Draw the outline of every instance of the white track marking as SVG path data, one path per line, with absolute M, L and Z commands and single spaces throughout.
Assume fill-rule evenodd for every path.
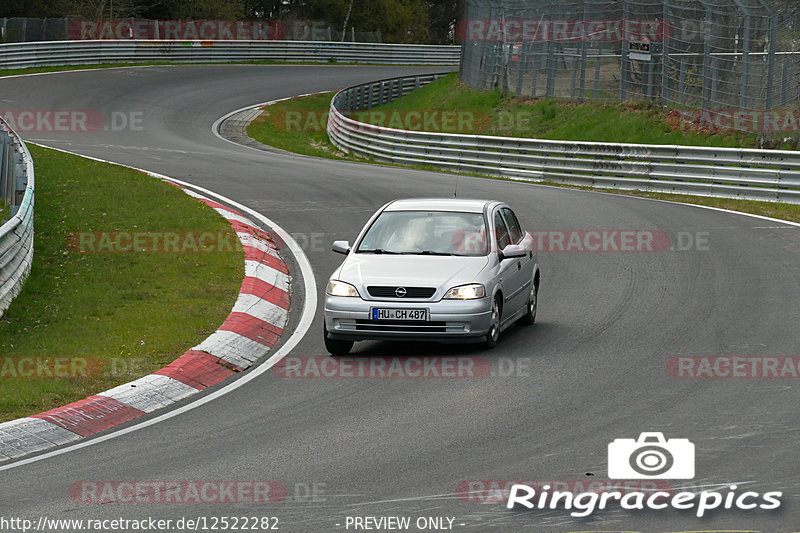
M 262 364 L 253 368 L 234 381 L 188 404 L 145 421 L 92 439 L 83 441 L 33 457 L 0 467 L 0 471 L 8 470 L 113 439 L 167 420 L 208 403 L 245 385 L 268 371 L 295 347 L 310 329 L 317 307 L 316 283 L 310 263 L 300 246 L 289 233 L 265 216 L 250 208 L 214 192 L 177 179 L 130 166 L 70 152 L 66 150 L 40 145 L 48 148 L 97 161 L 116 164 L 144 172 L 152 176 L 192 189 L 219 200 L 247 213 L 277 233 L 293 255 L 299 267 L 303 280 L 303 287 L 305 294 L 302 314 L 296 328 L 280 348 Z

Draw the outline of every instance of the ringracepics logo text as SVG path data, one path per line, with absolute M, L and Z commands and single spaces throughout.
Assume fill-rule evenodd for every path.
M 572 517 L 584 517 L 615 504 L 626 510 L 662 510 L 670 508 L 678 510 L 694 510 L 697 517 L 703 517 L 711 510 L 775 510 L 781 506 L 782 491 L 773 491 L 762 493 L 740 489 L 738 485 L 732 484 L 718 490 L 666 490 L 660 487 L 654 490 L 590 490 L 576 494 L 570 490 L 564 490 L 555 483 L 542 485 L 515 483 L 508 493 L 507 508 L 512 509 L 518 505 L 528 509 L 553 510 L 560 508 L 567 509 Z M 669 479 L 693 479 L 695 472 L 695 446 L 687 439 L 665 439 L 661 432 L 641 433 L 638 439 L 617 439 L 608 445 L 608 471 L 610 479 L 656 480 Z
M 516 504 L 531 509 L 555 509 L 562 507 L 574 517 L 585 517 L 597 511 L 606 509 L 611 502 L 617 502 L 622 509 L 631 510 L 662 510 L 671 507 L 678 510 L 687 510 L 696 509 L 696 517 L 702 517 L 709 511 L 717 509 L 732 509 L 749 510 L 757 508 L 764 510 L 773 510 L 780 507 L 782 492 L 775 491 L 762 494 L 751 491 L 738 492 L 738 485 L 729 485 L 726 493 L 710 490 L 697 492 L 682 491 L 671 494 L 665 491 L 656 491 L 651 493 L 632 491 L 624 494 L 619 491 L 597 492 L 586 492 L 575 495 L 571 492 L 552 490 L 551 486 L 545 485 L 538 491 L 532 487 L 516 483 L 511 489 L 506 507 L 512 509 Z

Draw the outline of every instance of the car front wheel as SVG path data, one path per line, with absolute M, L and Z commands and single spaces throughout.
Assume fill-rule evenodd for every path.
M 526 304 L 526 311 L 524 315 L 519 319 L 519 324 L 526 325 L 530 325 L 534 324 L 537 312 L 538 302 L 538 291 L 537 287 L 533 286 L 531 293 Z
M 354 342 L 345 340 L 329 339 L 327 330 L 324 326 L 324 341 L 326 350 L 333 356 L 338 356 L 347 355 L 353 347 Z
M 485 337 L 484 344 L 487 349 L 493 348 L 496 346 L 500 332 L 500 325 L 501 311 L 499 302 L 497 298 L 495 298 L 492 303 L 490 328 Z

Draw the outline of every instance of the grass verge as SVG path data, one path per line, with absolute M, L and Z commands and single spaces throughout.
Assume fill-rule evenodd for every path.
M 348 157 L 331 144 L 326 131 L 327 117 L 331 99 L 334 93 L 329 92 L 281 101 L 266 107 L 258 117 L 251 122 L 247 129 L 248 136 L 262 143 L 299 154 L 338 159 Z
M 323 62 L 317 61 L 313 62 L 266 60 L 255 60 L 251 61 L 205 62 L 148 61 L 132 63 L 109 63 L 78 65 L 66 65 L 42 67 L 31 67 L 16 69 L 0 69 L 0 77 L 28 74 L 32 74 L 109 68 L 155 66 L 207 66 L 230 65 L 296 65 L 319 66 L 331 65 L 344 66 L 385 66 L 384 63 L 344 62 L 327 60 Z M 430 66 L 422 64 L 405 64 L 401 66 Z
M 224 320 L 236 299 L 243 274 L 242 251 L 200 252 L 188 245 L 182 253 L 81 253 L 68 243 L 71 234 L 97 235 L 93 232 L 150 232 L 155 235 L 209 231 L 235 242 L 236 237 L 230 225 L 213 210 L 169 184 L 133 170 L 30 145 L 36 169 L 35 252 L 30 277 L 0 323 L 0 421 L 33 414 L 86 397 L 141 376 L 166 365 L 213 332 Z M 49 373 L 67 376 L 62 378 L 50 377 Z M 59 361 L 66 364 L 57 372 Z
M 456 111 L 464 114 L 464 120 L 453 120 L 449 123 L 442 119 L 422 123 L 419 129 L 457 133 L 558 140 L 724 147 L 742 147 L 761 148 L 758 134 L 734 130 L 715 130 L 680 119 L 680 111 L 670 110 L 649 101 L 628 101 L 621 103 L 580 102 L 549 99 L 516 98 L 502 95 L 499 91 L 483 91 L 467 88 L 454 73 L 410 93 L 405 97 L 372 109 L 383 113 L 364 112 L 355 114 L 358 120 L 386 126 L 380 122 L 399 118 L 407 123 L 405 129 L 412 129 L 413 123 L 406 113 L 414 111 Z M 771 148 L 794 149 L 794 139 L 784 142 L 782 137 L 770 139 Z
M 654 128 L 653 120 L 668 120 L 667 113 L 649 105 L 620 104 L 580 104 L 550 101 L 531 101 L 525 102 L 502 98 L 498 92 L 476 91 L 463 87 L 454 75 L 450 75 L 383 106 L 373 108 L 371 113 L 353 114 L 357 120 L 383 125 L 380 120 L 392 121 L 392 111 L 399 111 L 402 120 L 404 111 L 435 110 L 468 110 L 483 120 L 472 122 L 476 129 L 465 133 L 491 135 L 505 135 L 553 139 L 637 143 L 679 144 L 705 146 L 748 146 L 757 142 L 755 137 L 740 133 L 727 136 L 676 131 L 658 131 L 669 126 L 666 122 Z M 267 107 L 248 127 L 247 134 L 261 143 L 292 152 L 326 158 L 365 161 L 340 151 L 331 143 L 325 131 L 328 111 L 333 92 L 282 101 Z M 556 182 L 545 182 L 549 185 L 588 190 L 593 190 L 715 207 L 800 222 L 800 205 L 638 191 L 625 191 L 564 185 Z M 528 109 L 517 114 L 521 117 L 538 116 L 527 122 L 501 119 L 515 114 L 514 109 Z M 426 165 L 413 168 L 442 171 L 432 166 Z M 447 128 L 430 128 L 434 131 L 455 132 Z M 502 179 L 491 176 L 480 175 L 487 178 Z M 404 127 L 401 123 L 390 127 Z
M 304 64 L 267 60 L 262 61 L 229 62 L 191 63 L 172 62 L 166 61 L 142 62 L 133 63 L 129 62 L 117 63 L 108 63 L 81 65 L 67 65 L 40 67 L 32 67 L 17 69 L 0 69 L 0 77 L 28 74 L 50 73 L 72 71 L 127 67 L 158 66 L 166 66 L 231 65 L 264 65 L 287 64 Z

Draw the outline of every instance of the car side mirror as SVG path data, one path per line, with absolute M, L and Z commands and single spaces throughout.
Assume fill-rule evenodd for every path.
M 338 253 L 347 255 L 350 251 L 350 245 L 349 241 L 334 241 L 332 245 L 332 251 Z
M 526 256 L 528 254 L 528 250 L 524 247 L 519 245 L 509 244 L 511 245 L 506 246 L 503 250 L 499 252 L 499 257 L 500 261 L 510 258 L 517 258 Z

